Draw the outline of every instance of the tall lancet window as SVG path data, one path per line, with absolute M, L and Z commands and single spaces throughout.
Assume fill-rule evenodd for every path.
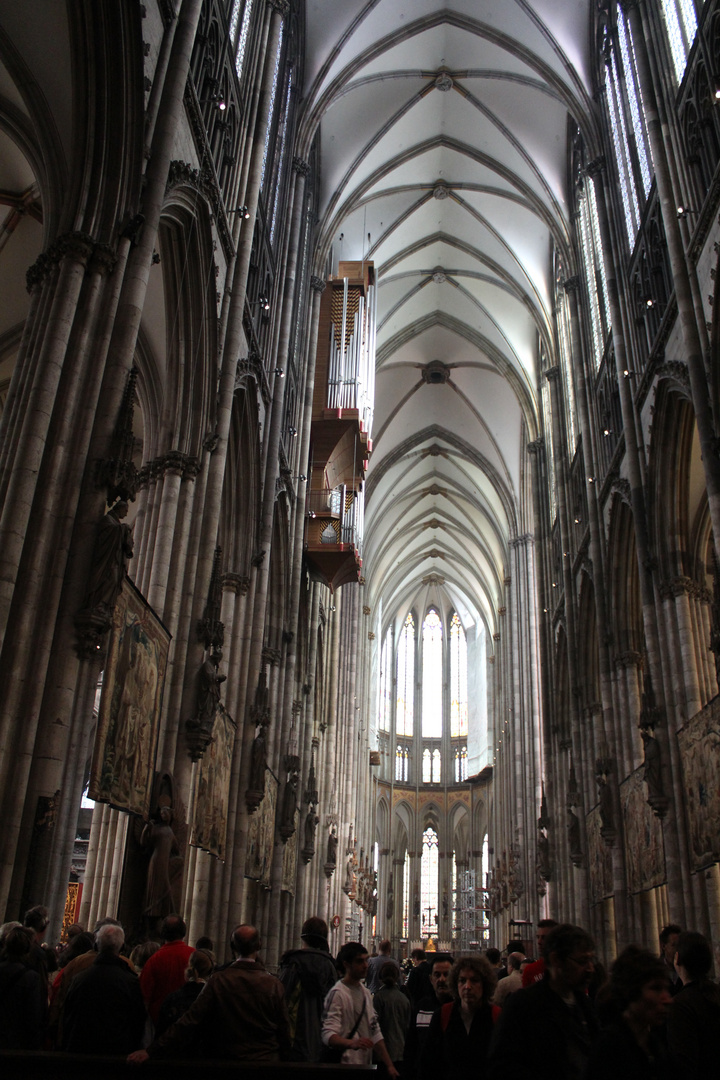
M 595 367 L 599 368 L 603 358 L 606 338 L 610 325 L 610 318 L 603 252 L 598 215 L 594 182 L 590 176 L 586 176 L 579 192 L 579 223 L 582 252 L 587 288 Z
M 452 618 L 450 626 L 450 664 L 451 686 L 451 737 L 467 737 L 468 731 L 467 670 L 467 645 L 465 632 L 456 611 Z
M 694 0 L 662 0 L 662 8 L 676 79 L 678 83 L 682 81 L 690 49 L 693 43 L 697 28 L 697 17 Z
M 463 744 L 456 746 L 454 754 L 454 780 L 459 783 L 467 780 L 467 746 Z
M 622 10 L 618 5 L 616 13 L 616 26 L 606 28 L 603 46 L 606 66 L 607 101 L 615 158 L 620 186 L 630 250 L 634 245 L 644 204 L 650 190 L 654 168 L 651 159 L 647 134 L 647 125 L 639 81 L 634 47 L 630 27 Z
M 269 147 L 273 133 L 275 111 L 280 65 L 282 53 L 282 46 L 285 27 L 283 22 L 281 23 L 270 99 L 268 115 L 268 123 L 264 148 L 261 172 L 261 188 L 264 189 L 265 185 L 265 178 Z
M 378 729 L 386 732 L 390 730 L 391 714 L 392 680 L 391 675 L 392 653 L 392 629 L 390 628 L 386 634 L 381 653 L 379 691 Z
M 229 36 L 232 44 L 235 49 L 235 66 L 238 79 L 242 75 L 253 5 L 253 0 L 246 0 L 242 12 L 242 21 L 240 21 L 241 0 L 234 0 L 229 25 Z
M 430 608 L 423 623 L 422 634 L 422 734 L 423 738 L 440 738 L 442 734 L 443 667 L 442 662 L 442 623 L 437 611 Z
M 438 835 L 432 827 L 428 827 L 423 834 L 423 846 L 421 862 L 421 934 L 425 936 L 437 933 L 438 899 L 439 892 L 438 877 Z
M 423 752 L 423 783 L 441 783 L 441 757 L 440 750 L 436 747 L 433 751 L 426 747 Z
M 396 735 L 401 736 L 411 737 L 413 732 L 414 685 L 415 673 L 415 623 L 410 612 L 405 621 L 398 646 L 397 671 Z

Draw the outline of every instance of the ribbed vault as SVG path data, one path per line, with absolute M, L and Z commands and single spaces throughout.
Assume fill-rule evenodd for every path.
M 339 260 L 374 259 L 379 281 L 377 379 L 372 454 L 366 494 L 365 562 L 372 604 L 382 603 L 383 621 L 415 604 L 421 607 L 442 593 L 468 625 L 481 622 L 494 633 L 512 538 L 533 528 L 521 509 L 528 505 L 526 443 L 538 437 L 538 355 L 553 357 L 551 244 L 558 246 L 567 267 L 573 268 L 566 189 L 568 116 L 581 127 L 590 147 L 596 143 L 589 90 L 590 6 L 585 0 L 453 0 L 416 0 L 406 5 L 393 0 L 310 0 L 307 6 L 307 59 L 301 139 L 308 145 L 319 128 L 322 166 L 318 270 L 336 272 Z

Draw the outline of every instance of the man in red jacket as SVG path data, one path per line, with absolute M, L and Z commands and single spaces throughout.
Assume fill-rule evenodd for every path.
M 535 962 L 526 965 L 522 973 L 522 987 L 524 988 L 542 980 L 545 972 L 544 942 L 552 929 L 558 925 L 555 920 L 548 918 L 539 921 L 538 925 L 536 941 L 537 941 L 538 957 Z
M 185 922 L 179 915 L 171 914 L 164 919 L 161 932 L 164 943 L 159 950 L 150 957 L 143 968 L 140 977 L 140 985 L 147 1009 L 153 1023 L 157 1022 L 161 1004 L 168 995 L 183 986 L 185 970 L 189 959 L 194 950 L 184 942 L 187 930 Z

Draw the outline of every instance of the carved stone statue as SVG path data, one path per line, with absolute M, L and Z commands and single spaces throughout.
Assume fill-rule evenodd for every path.
M 319 819 L 316 813 L 313 805 L 310 805 L 305 819 L 304 832 L 305 847 L 308 848 L 312 847 L 314 853 L 316 829 Z
M 551 869 L 550 844 L 547 829 L 539 828 L 538 832 L 537 847 L 537 864 L 540 877 L 546 882 L 551 881 Z
M 601 835 L 608 843 L 612 843 L 616 833 L 614 819 L 614 814 L 612 794 L 609 778 L 606 774 L 600 773 L 597 778 L 599 793 L 599 805 L 601 828 Z
M 221 696 L 220 685 L 226 680 L 226 676 L 219 674 L 218 668 L 222 657 L 222 649 L 213 649 L 212 653 L 206 658 L 199 672 L 198 685 L 197 714 L 200 725 L 212 728 Z
M 295 814 L 297 807 L 297 793 L 299 777 L 297 772 L 293 771 L 289 775 L 284 789 L 279 826 L 279 830 L 283 841 L 287 841 L 293 834 L 295 830 Z
M 267 757 L 266 726 L 260 723 L 256 730 L 256 735 L 252 745 L 251 752 L 250 780 L 249 785 L 251 791 L 260 793 L 261 798 L 265 785 L 265 774 L 267 766 Z
M 198 673 L 196 715 L 185 722 L 185 731 L 189 754 L 194 762 L 202 757 L 211 741 L 215 718 L 221 703 L 220 684 L 226 680 L 226 675 L 219 675 L 218 668 L 222 655 L 222 650 L 216 647 L 205 660 Z
M 355 892 L 354 857 L 350 855 L 347 860 L 346 866 L 345 881 L 343 885 L 343 891 L 349 896 L 353 896 Z
M 131 527 L 123 523 L 128 511 L 128 503 L 120 499 L 104 516 L 99 525 L 96 540 L 85 607 L 108 619 L 112 615 L 126 572 L 128 563 L 133 554 L 133 536 Z
M 650 727 L 642 727 L 641 732 L 644 748 L 644 779 L 648 789 L 648 802 L 658 817 L 663 817 L 668 805 L 668 799 L 664 789 L 662 775 L 662 760 L 661 749 L 658 741 Z
M 333 825 L 332 830 L 328 836 L 327 845 L 327 855 L 326 862 L 328 865 L 335 866 L 337 862 L 337 854 L 338 842 L 337 829 Z
M 142 831 L 141 842 L 142 846 L 151 852 L 147 873 L 144 915 L 151 920 L 163 917 L 173 912 L 176 906 L 173 899 L 171 878 L 177 876 L 178 866 L 182 861 L 178 844 L 172 828 L 173 813 L 169 806 L 162 806 L 157 818 L 149 822 Z
M 575 865 L 581 865 L 583 856 L 580 834 L 580 823 L 579 819 L 570 806 L 567 810 L 567 820 L 568 838 L 570 857 Z
M 310 804 L 305 818 L 304 827 L 304 844 L 301 853 L 304 863 L 309 863 L 315 854 L 315 840 L 316 830 L 319 819 L 315 811 L 314 805 Z

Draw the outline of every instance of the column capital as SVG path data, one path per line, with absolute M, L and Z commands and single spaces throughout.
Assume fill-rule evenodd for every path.
M 247 576 L 241 575 L 235 572 L 227 572 L 221 576 L 221 582 L 223 590 L 233 592 L 237 595 L 245 596 L 248 592 L 250 584 L 250 580 Z
M 292 163 L 293 170 L 300 175 L 306 177 L 310 172 L 310 167 L 309 163 L 298 157 L 293 157 Z
M 315 275 L 312 275 L 310 279 L 310 288 L 314 291 L 318 293 L 323 293 L 326 287 L 326 282 L 322 279 Z
M 290 6 L 289 0 L 267 0 L 268 7 L 272 10 L 280 14 L 281 16 L 285 17 L 289 16 Z
M 577 293 L 580 288 L 580 276 L 576 274 L 566 279 L 562 283 L 562 287 L 566 293 Z
M 544 448 L 544 437 L 540 436 L 535 440 L 527 444 L 526 449 L 529 454 L 534 455 L 538 454 Z
M 594 177 L 605 171 L 606 167 L 606 160 L 604 155 L 599 155 L 590 161 L 586 166 L 586 171 L 589 176 Z
M 555 365 L 545 370 L 544 375 L 548 382 L 550 383 L 559 381 L 560 375 L 560 369 L 558 365 Z

